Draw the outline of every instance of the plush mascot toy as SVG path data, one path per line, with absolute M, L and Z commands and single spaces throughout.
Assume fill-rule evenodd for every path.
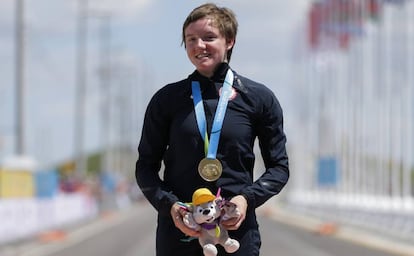
M 188 211 L 184 218 L 184 223 L 189 227 L 196 230 L 200 230 L 201 234 L 199 238 L 199 242 L 203 249 L 204 256 L 216 256 L 218 252 L 215 244 L 221 244 L 228 253 L 233 253 L 239 249 L 240 245 L 238 241 L 229 237 L 227 230 L 221 226 L 220 222 L 227 219 L 240 216 L 240 213 L 235 204 L 225 200 L 220 197 L 220 189 L 215 197 L 210 190 L 206 188 L 199 188 L 193 194 L 191 204 L 181 204 Z

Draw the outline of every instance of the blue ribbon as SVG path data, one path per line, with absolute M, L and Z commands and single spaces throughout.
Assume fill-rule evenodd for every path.
M 229 98 L 232 92 L 232 87 L 234 76 L 232 71 L 228 69 L 223 85 L 214 118 L 211 132 L 210 137 L 210 143 L 207 134 L 207 128 L 204 108 L 201 94 L 200 85 L 198 81 L 192 81 L 192 92 L 197 124 L 202 138 L 205 143 L 205 151 L 207 158 L 212 159 L 216 158 L 217 151 L 221 130 L 224 118 L 228 103 Z

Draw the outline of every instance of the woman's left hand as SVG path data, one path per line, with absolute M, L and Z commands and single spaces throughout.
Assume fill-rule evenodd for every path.
M 241 225 L 245 219 L 246 217 L 247 205 L 248 207 L 247 201 L 244 196 L 240 195 L 237 195 L 229 201 L 235 204 L 236 204 L 238 211 L 239 209 L 240 214 L 238 217 L 234 217 L 227 220 L 223 220 L 221 223 L 224 228 L 228 230 L 237 230 Z

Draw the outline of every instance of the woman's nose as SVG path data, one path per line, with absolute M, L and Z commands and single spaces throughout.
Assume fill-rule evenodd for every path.
M 203 39 L 202 38 L 198 38 L 197 41 L 197 45 L 196 43 L 197 47 L 201 48 L 205 48 L 205 43 Z

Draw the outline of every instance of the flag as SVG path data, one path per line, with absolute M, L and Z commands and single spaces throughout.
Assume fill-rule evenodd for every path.
M 329 11 L 328 18 L 324 23 L 322 27 L 325 32 L 331 34 L 340 38 L 346 35 L 351 37 L 355 36 L 359 36 L 363 35 L 363 23 L 361 11 L 362 10 L 360 1 L 352 0 L 330 0 L 326 2 L 325 8 Z
M 367 15 L 369 18 L 375 21 L 378 21 L 380 18 L 382 11 L 382 0 L 368 0 L 367 3 L 366 9 Z
M 405 4 L 406 0 L 367 0 L 365 8 L 366 8 L 366 13 L 368 14 L 369 18 L 375 21 L 380 21 L 382 17 L 383 5 L 386 4 L 391 4 L 403 6 L 401 5 Z
M 309 11 L 308 26 L 308 40 L 309 44 L 312 49 L 317 49 L 321 47 L 338 47 L 341 49 L 347 49 L 352 38 L 361 36 L 364 34 L 363 23 L 364 22 L 362 12 L 363 10 L 362 1 L 354 0 L 322 0 L 324 1 L 313 2 Z
M 322 20 L 322 4 L 318 2 L 314 2 L 311 7 L 308 14 L 308 44 L 310 48 L 314 49 L 318 48 L 320 44 L 321 30 L 320 28 Z

